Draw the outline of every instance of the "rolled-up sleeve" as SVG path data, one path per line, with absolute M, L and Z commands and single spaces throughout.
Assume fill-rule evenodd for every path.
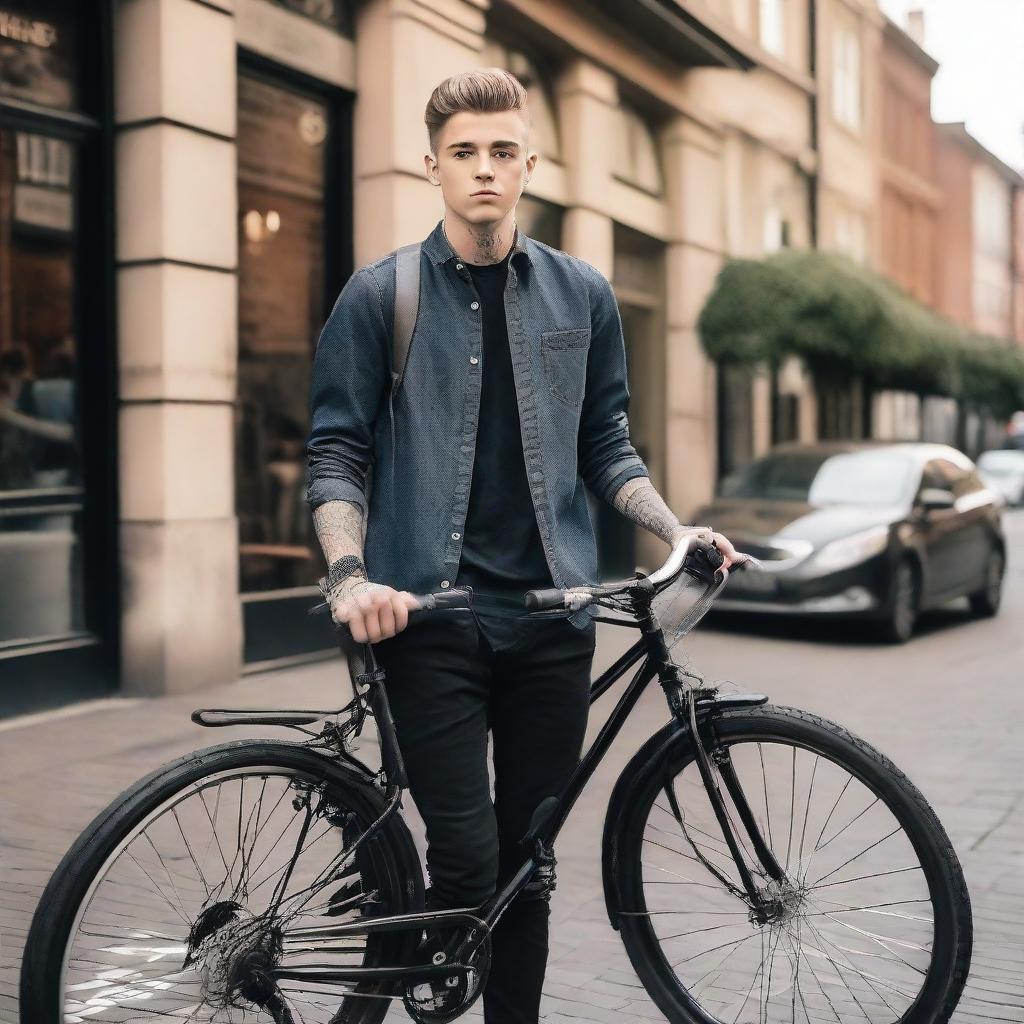
M 611 285 L 597 270 L 587 265 L 585 269 L 591 305 L 591 338 L 586 375 L 586 387 L 578 438 L 578 460 L 583 481 L 597 497 L 609 503 L 625 482 L 637 476 L 649 476 L 648 469 L 631 444 L 628 425 L 629 392 L 624 341 L 620 315 Z
M 317 342 L 310 384 L 310 432 L 306 445 L 308 468 L 306 499 L 311 511 L 330 500 L 345 500 L 357 504 L 366 515 L 365 485 L 367 472 L 374 461 L 374 425 L 389 378 L 388 354 L 389 334 L 384 321 L 380 290 L 370 270 L 365 267 L 350 278 L 338 297 Z

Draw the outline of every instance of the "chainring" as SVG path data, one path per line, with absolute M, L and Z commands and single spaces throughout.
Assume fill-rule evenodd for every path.
M 451 975 L 440 977 L 432 983 L 406 984 L 402 1001 L 410 1017 L 421 1024 L 446 1024 L 460 1016 L 473 1005 L 483 992 L 489 973 L 491 958 L 491 940 L 488 932 L 470 956 L 457 967 L 453 966 Z M 456 983 L 452 987 L 447 984 L 448 979 L 455 979 Z M 432 993 L 428 998 L 422 993 L 428 988 Z

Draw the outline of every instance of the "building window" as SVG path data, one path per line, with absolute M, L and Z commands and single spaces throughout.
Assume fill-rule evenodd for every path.
M 9 3 L 0 0 L 0 98 L 9 97 L 57 110 L 71 110 L 79 106 L 75 76 L 75 56 L 73 22 L 66 4 L 56 4 L 51 0 L 31 0 Z
M 779 57 L 785 57 L 785 0 L 760 0 L 759 11 L 759 36 L 762 46 L 770 52 Z
M 863 214 L 852 210 L 840 208 L 836 211 L 835 224 L 835 250 L 861 264 L 867 263 L 867 226 Z
M 619 103 L 614 122 L 614 136 L 612 140 L 612 173 L 619 179 L 654 195 L 663 195 L 664 189 L 656 129 L 641 113 L 625 103 Z
M 861 64 L 860 43 L 856 28 L 840 26 L 836 29 L 833 40 L 832 111 L 836 121 L 853 130 L 861 128 Z
M 93 331 L 75 317 L 78 300 L 80 186 L 82 158 L 94 130 L 90 117 L 78 115 L 83 105 L 76 48 L 81 37 L 75 5 L 65 0 L 0 0 L 0 581 L 0 652 L 86 634 L 100 623 L 86 610 L 85 565 L 86 552 L 84 443 L 79 381 Z M 88 409 L 95 423 L 103 410 L 102 394 L 92 393 Z M 5 103 L 16 108 L 14 120 L 6 120 Z M 37 119 L 29 111 L 46 108 L 47 117 Z M 65 122 L 55 134 L 53 123 Z M 92 254 L 102 248 L 90 242 Z
M 17 595 L 17 600 L 0 600 L 0 651 L 8 644 L 43 638 L 52 639 L 84 631 L 82 524 L 83 496 L 76 363 L 79 345 L 75 330 L 75 178 L 77 147 L 62 139 L 0 128 L 0 577 L 5 595 Z
M 314 347 L 325 316 L 325 227 L 326 153 L 334 132 L 330 107 L 319 97 L 243 72 L 238 85 L 239 315 L 238 402 L 236 428 L 236 498 L 240 536 L 240 587 L 243 593 L 283 589 L 315 584 L 318 566 L 309 512 L 304 500 L 305 474 L 304 442 L 308 433 L 308 386 Z
M 354 19 L 350 0 L 269 0 L 274 4 L 307 17 L 351 39 L 354 34 Z
M 790 243 L 790 226 L 788 221 L 784 219 L 780 210 L 776 205 L 770 205 L 765 209 L 763 219 L 763 233 L 762 242 L 763 252 L 767 255 L 788 247 Z

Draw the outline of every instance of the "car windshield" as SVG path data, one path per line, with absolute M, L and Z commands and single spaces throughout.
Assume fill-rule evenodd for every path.
M 753 463 L 738 475 L 724 482 L 721 492 L 723 496 L 783 501 L 797 501 L 817 505 L 889 505 L 908 500 L 915 480 L 916 464 L 910 456 L 890 451 L 860 451 L 831 455 L 810 451 L 770 455 Z
M 1024 452 L 1011 451 L 991 451 L 983 453 L 979 458 L 977 464 L 979 469 L 993 476 L 1006 476 L 1018 474 L 1024 472 Z

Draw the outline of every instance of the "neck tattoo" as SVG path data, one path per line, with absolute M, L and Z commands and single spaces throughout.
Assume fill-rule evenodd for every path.
M 479 234 L 474 233 L 473 238 L 475 245 L 474 257 L 473 262 L 482 265 L 490 265 L 499 263 L 502 258 L 498 255 L 502 246 L 501 237 L 495 232 L 487 232 Z

